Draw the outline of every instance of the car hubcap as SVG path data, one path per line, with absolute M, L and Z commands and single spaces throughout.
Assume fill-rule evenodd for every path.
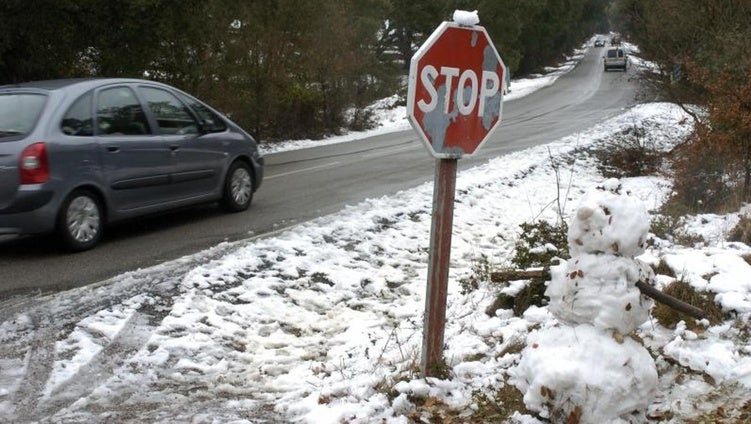
M 85 197 L 77 197 L 69 205 L 67 216 L 67 225 L 69 233 L 76 242 L 84 243 L 88 242 L 95 238 L 99 231 L 100 221 L 99 211 L 96 204 L 91 198 Z
M 250 197 L 252 188 L 251 187 L 251 179 L 248 171 L 244 168 L 237 168 L 232 176 L 231 185 L 231 190 L 232 196 L 236 204 L 243 205 L 247 202 Z

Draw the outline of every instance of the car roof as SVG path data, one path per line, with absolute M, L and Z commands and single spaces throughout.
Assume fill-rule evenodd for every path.
M 123 78 L 72 78 L 70 79 L 63 79 L 47 80 L 33 81 L 14 84 L 0 85 L 0 90 L 17 88 L 28 89 L 33 89 L 49 91 L 54 91 L 77 85 L 81 86 L 80 88 L 85 89 L 98 86 L 104 83 L 132 83 L 136 82 L 145 83 L 159 83 L 155 81 L 141 79 Z

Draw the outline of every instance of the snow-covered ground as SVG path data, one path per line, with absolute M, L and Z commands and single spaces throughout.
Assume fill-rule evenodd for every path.
M 690 121 L 678 107 L 659 103 L 640 105 L 581 133 L 493 160 L 458 174 L 445 343 L 446 379 L 420 378 L 419 369 L 432 202 L 432 183 L 345 208 L 341 212 L 295 226 L 276 235 L 231 243 L 148 270 L 138 270 L 103 283 L 35 300 L 39 306 L 20 309 L 0 325 L 0 422 L 89 423 L 262 423 L 266 422 L 335 423 L 500 422 L 502 417 L 478 418 L 508 385 L 528 334 L 557 323 L 546 307 L 532 307 L 521 318 L 506 310 L 485 313 L 502 288 L 481 277 L 479 288 L 464 295 L 459 280 L 476 275 L 477 266 L 486 263 L 499 268 L 509 263 L 523 221 L 568 219 L 583 195 L 604 181 L 588 148 L 608 146 L 614 135 L 643 122 L 654 145 L 667 150 L 690 131 Z M 707 422 L 741 422 L 751 410 L 751 348 L 747 342 L 751 326 L 751 266 L 741 258 L 751 253 L 747 245 L 725 242 L 725 234 L 739 219 L 737 213 L 725 216 L 703 215 L 690 220 L 686 228 L 707 239 L 704 245 L 683 246 L 655 238 L 640 259 L 655 265 L 662 259 L 680 278 L 700 290 L 712 291 L 731 318 L 698 331 L 682 325 L 671 331 L 650 319 L 635 332 L 656 360 L 659 376 L 657 394 L 647 410 L 654 422 L 682 423 L 712 413 Z M 623 187 L 654 211 L 672 191 L 669 180 L 655 176 L 621 179 Z M 408 129 L 397 107 L 378 131 Z M 509 423 L 540 423 L 540 419 L 520 409 L 510 414 Z M 511 94 L 524 93 L 524 82 L 514 81 Z M 673 278 L 658 274 L 657 285 L 665 286 Z M 306 143 L 290 143 L 286 147 L 295 148 Z M 598 361 L 595 351 L 586 360 Z

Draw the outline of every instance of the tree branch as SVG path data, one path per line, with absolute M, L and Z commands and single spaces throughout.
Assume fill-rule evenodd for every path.
M 669 295 L 642 281 L 637 281 L 636 286 L 640 291 L 644 295 L 675 310 L 688 315 L 696 319 L 702 319 L 706 318 L 706 312 L 701 309 L 689 304 Z M 504 282 L 537 278 L 551 279 L 551 274 L 549 268 L 542 269 L 522 270 L 507 270 L 491 273 L 490 278 L 492 282 Z

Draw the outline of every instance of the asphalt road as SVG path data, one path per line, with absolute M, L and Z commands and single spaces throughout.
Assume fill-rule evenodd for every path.
M 23 293 L 58 291 L 102 281 L 125 272 L 149 267 L 206 249 L 223 241 L 235 241 L 268 234 L 311 219 L 334 212 L 368 198 L 378 197 L 413 187 L 434 179 L 435 161 L 412 130 L 363 139 L 359 141 L 266 155 L 266 178 L 249 211 L 237 214 L 224 214 L 216 205 L 205 205 L 159 216 L 124 223 L 108 228 L 103 241 L 96 249 L 76 254 L 63 254 L 54 239 L 47 237 L 32 237 L 0 243 L 0 299 Z M 502 125 L 476 156 L 459 160 L 459 170 L 482 163 L 491 158 L 574 134 L 618 113 L 637 101 L 637 87 L 631 72 L 603 72 L 600 56 L 603 50 L 591 48 L 579 65 L 552 85 L 525 97 L 504 103 Z

